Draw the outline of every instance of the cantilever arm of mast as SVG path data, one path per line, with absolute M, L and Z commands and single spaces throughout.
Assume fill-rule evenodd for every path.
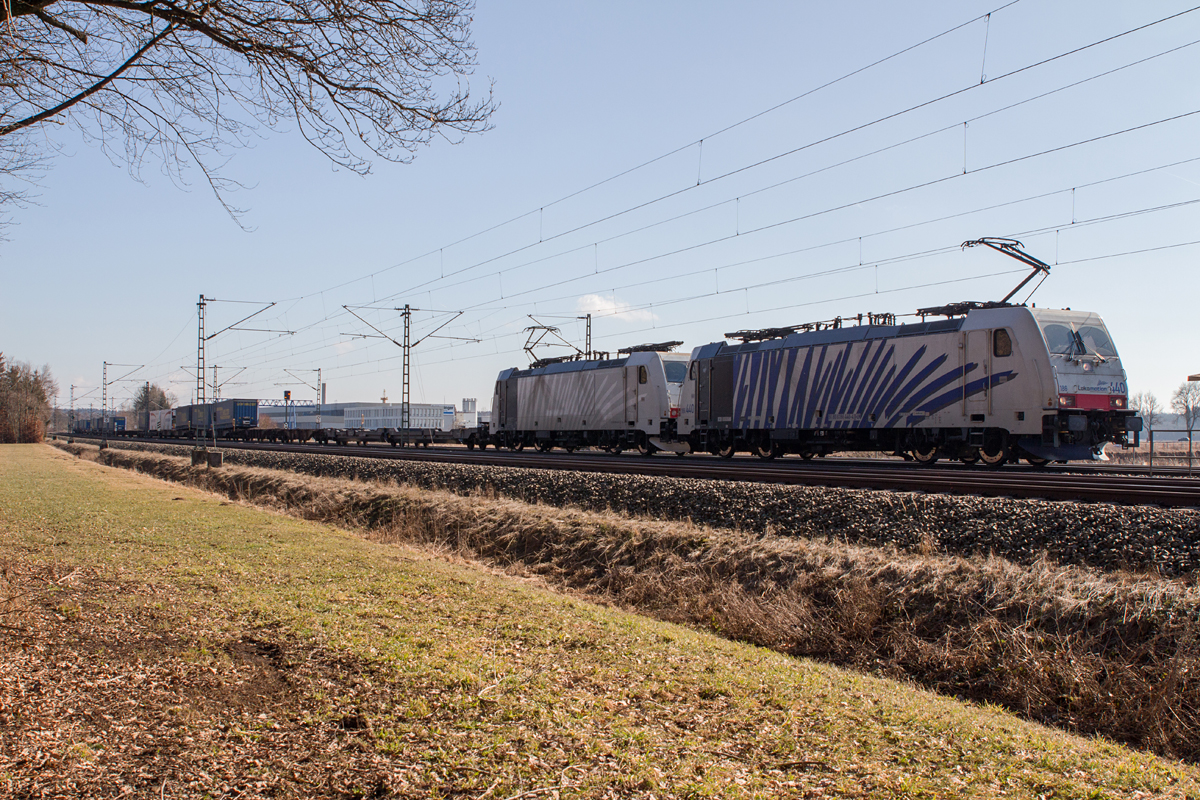
M 458 311 L 450 318 L 410 345 L 410 347 L 415 347 L 428 338 L 450 339 L 473 342 L 480 342 L 478 338 L 464 337 L 438 336 L 434 334 L 448 325 L 464 313 L 463 311 Z M 340 334 L 362 338 L 385 338 L 403 349 L 404 345 L 387 335 L 381 330 L 363 318 L 348 306 L 344 305 L 343 308 L 377 332 L 379 336 L 364 334 L 352 334 L 348 333 Z M 423 310 L 414 308 L 405 309 L 395 308 L 392 310 L 408 312 Z M 373 308 L 375 307 L 363 306 L 359 308 Z
M 146 365 L 115 364 L 111 362 L 107 362 L 107 366 L 130 367 L 134 368 L 120 377 L 112 380 L 108 380 L 107 383 L 111 384 L 124 381 L 130 379 L 130 376 L 142 369 Z
M 436 332 L 444 328 L 459 317 L 463 315 L 464 311 L 460 311 L 413 343 L 413 347 L 417 346 L 426 339 L 431 338 L 453 339 L 458 340 L 476 342 L 480 341 L 479 339 L 467 337 L 435 336 Z
M 205 341 L 211 340 L 222 333 L 232 329 L 260 332 L 271 332 L 291 334 L 295 332 L 290 331 L 274 330 L 252 329 L 242 329 L 235 327 L 242 323 L 264 312 L 275 305 L 275 302 L 272 302 L 255 312 L 243 318 L 221 330 L 205 337 Z M 214 298 L 207 298 L 204 302 L 221 302 Z M 246 302 L 244 301 L 223 301 L 226 302 Z
M 381 330 L 349 308 L 349 306 L 344 305 L 343 308 L 365 324 L 367 325 L 378 333 L 380 337 L 387 339 L 399 347 L 403 348 L 402 344 L 386 334 Z M 350 335 L 361 336 L 368 339 L 368 335 L 356 334 L 352 334 Z

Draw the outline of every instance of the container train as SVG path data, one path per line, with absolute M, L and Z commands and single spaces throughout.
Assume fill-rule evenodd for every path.
M 925 465 L 944 458 L 996 466 L 1022 459 L 1034 464 L 1103 458 L 1106 445 L 1137 447 L 1143 422 L 1128 406 L 1126 374 L 1104 322 L 1096 313 L 1031 307 L 1007 301 L 1047 265 L 1024 252 L 1014 240 L 982 239 L 963 246 L 985 244 L 1033 267 L 1035 271 L 1000 302 L 971 302 L 918 310 L 919 322 L 898 325 L 893 314 L 874 315 L 758 331 L 739 331 L 686 353 L 671 352 L 680 342 L 644 345 L 592 358 L 556 359 L 502 371 L 495 382 L 491 423 L 437 437 L 393 429 L 291 430 L 259 427 L 256 400 L 226 400 L 151 413 L 148 434 L 168 438 L 390 444 L 457 442 L 472 448 L 601 449 L 611 451 L 710 453 L 728 458 L 743 450 L 768 460 L 790 453 L 806 459 L 844 451 L 888 453 Z
M 919 310 L 920 322 L 898 325 L 891 314 L 726 335 L 727 340 L 696 347 L 689 355 L 671 353 L 666 346 L 637 347 L 616 359 L 574 361 L 501 371 L 495 384 L 491 440 L 496 446 L 576 449 L 585 446 L 653 452 L 707 452 L 726 457 L 747 450 L 767 459 L 791 453 L 807 459 L 837 451 L 880 451 L 928 465 L 945 458 L 996 466 L 1023 458 L 1033 464 L 1102 458 L 1105 445 L 1138 446 L 1143 421 L 1129 408 L 1125 371 L 1102 319 L 1092 312 L 1032 308 L 1007 302 L 1016 290 L 1001 302 L 965 303 Z M 966 244 L 987 244 L 1036 268 L 1017 290 L 1048 266 L 1020 250 L 1018 241 L 989 239 Z
M 447 432 L 418 429 L 404 431 L 394 428 L 337 428 L 303 429 L 259 426 L 258 399 L 229 399 L 209 403 L 185 405 L 170 409 L 151 411 L 145 429 L 125 426 L 125 417 L 110 417 L 107 431 L 103 430 L 99 420 L 80 420 L 75 424 L 73 433 L 84 435 L 103 435 L 126 438 L 149 438 L 191 440 L 213 440 L 303 443 L 313 441 L 323 444 L 346 445 L 353 442 L 363 445 L 373 442 L 381 442 L 395 446 L 464 443 L 473 449 L 477 442 L 483 444 L 484 433 L 476 428 L 456 429 Z

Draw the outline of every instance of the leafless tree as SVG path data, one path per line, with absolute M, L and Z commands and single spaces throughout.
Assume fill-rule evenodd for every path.
M 1200 381 L 1185 381 L 1177 389 L 1172 398 L 1172 409 L 1181 417 L 1187 431 L 1188 451 L 1188 470 L 1191 474 L 1193 454 L 1193 431 L 1197 420 L 1200 416 Z
M 11 176 L 35 170 L 43 153 L 47 123 L 72 125 L 137 177 L 147 160 L 157 163 L 180 184 L 190 166 L 198 168 L 228 211 L 237 214 L 225 197 L 237 184 L 219 173 L 231 149 L 248 143 L 257 131 L 292 125 L 335 164 L 365 175 L 374 156 L 405 163 L 436 135 L 453 140 L 487 129 L 495 106 L 490 90 L 480 99 L 472 98 L 467 81 L 476 61 L 470 34 L 474 0 L 3 0 L 0 9 L 0 174 Z
M 0 352 L 0 443 L 41 442 L 45 433 L 46 425 L 52 414 L 50 398 L 57 394 L 57 386 L 47 365 L 38 371 L 25 362 L 6 361 L 4 354 Z
M 151 429 L 149 412 L 153 411 L 169 409 L 177 405 L 177 399 L 174 394 L 166 391 L 156 384 L 147 383 L 139 386 L 130 401 L 123 405 L 123 409 L 128 411 L 131 419 L 136 420 L 136 427 L 147 430 Z
M 1174 412 L 1180 416 L 1190 436 L 1200 415 L 1200 381 L 1188 381 L 1181 384 L 1173 394 L 1171 405 Z
M 1137 412 L 1142 419 L 1147 432 L 1152 431 L 1163 410 L 1161 403 L 1153 392 L 1145 391 L 1134 394 L 1130 399 L 1130 408 Z
M 166 391 L 156 384 L 146 384 L 138 388 L 132 402 L 132 410 L 143 414 L 149 411 L 169 409 L 176 405 L 177 399 L 174 394 Z

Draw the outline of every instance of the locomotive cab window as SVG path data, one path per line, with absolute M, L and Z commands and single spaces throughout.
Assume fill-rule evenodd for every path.
M 1117 355 L 1114 347 L 1107 333 L 1102 327 L 1089 325 L 1081 325 L 1078 331 L 1079 335 L 1089 352 L 1098 354 L 1103 357 L 1113 357 Z
M 648 372 L 647 367 L 643 365 L 638 367 L 638 384 L 646 384 L 648 381 Z
M 1012 343 L 1010 335 L 1006 328 L 996 329 L 993 333 L 993 355 L 996 357 L 1006 357 L 1012 355 Z
M 698 362 L 692 361 L 690 369 L 690 379 L 694 381 L 697 378 Z
M 1069 355 L 1076 355 L 1076 344 L 1073 331 L 1069 326 L 1062 324 L 1049 324 L 1044 326 L 1043 331 L 1050 354 Z
M 672 361 L 664 361 L 663 364 L 665 372 L 666 382 L 676 384 L 682 384 L 686 379 L 688 370 L 686 362 Z

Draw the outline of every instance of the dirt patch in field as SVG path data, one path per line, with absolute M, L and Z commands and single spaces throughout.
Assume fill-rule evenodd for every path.
M 371 673 L 367 665 L 287 639 L 270 630 L 223 631 L 215 621 L 185 613 L 165 587 L 119 583 L 91 573 L 5 563 L 0 598 L 0 796 L 17 799 L 51 797 L 302 797 L 363 798 L 413 788 L 402 764 L 364 745 L 372 733 L 354 724 L 357 708 L 379 703 L 387 681 L 355 679 Z

